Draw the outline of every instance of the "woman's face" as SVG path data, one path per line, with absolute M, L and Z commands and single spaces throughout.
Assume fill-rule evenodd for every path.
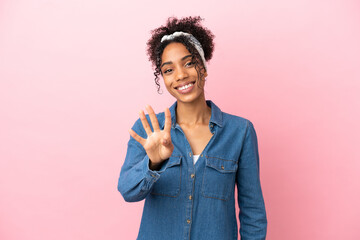
M 183 44 L 176 42 L 172 42 L 166 46 L 163 52 L 162 57 L 162 62 L 161 66 L 160 66 L 165 85 L 170 94 L 175 97 L 178 101 L 185 102 L 189 103 L 202 97 L 205 99 L 204 92 L 204 79 L 207 75 L 207 72 L 204 73 L 202 78 L 198 80 L 198 75 L 190 52 L 186 48 Z

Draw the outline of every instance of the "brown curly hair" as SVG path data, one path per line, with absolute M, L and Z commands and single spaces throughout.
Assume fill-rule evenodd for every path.
M 210 30 L 200 25 L 200 21 L 203 20 L 200 16 L 190 17 L 192 16 L 179 19 L 175 17 L 169 17 L 167 21 L 165 26 L 162 26 L 151 31 L 151 38 L 147 42 L 147 54 L 155 69 L 154 73 L 155 77 L 155 81 L 157 88 L 158 93 L 160 93 L 159 75 L 163 75 L 160 68 L 161 64 L 161 57 L 164 50 L 167 45 L 172 42 L 177 42 L 182 43 L 193 56 L 193 60 L 195 64 L 195 68 L 197 72 L 200 80 L 203 75 L 203 70 L 205 69 L 200 56 L 198 52 L 195 48 L 189 41 L 187 37 L 181 36 L 175 37 L 174 39 L 161 42 L 161 40 L 164 35 L 168 35 L 178 31 L 186 32 L 191 34 L 200 42 L 204 52 L 205 61 L 209 61 L 212 57 L 214 49 L 214 44 L 213 40 L 215 36 L 214 36 Z

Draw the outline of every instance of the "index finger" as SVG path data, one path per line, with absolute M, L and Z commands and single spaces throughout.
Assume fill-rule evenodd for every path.
M 169 132 L 170 132 L 171 126 L 171 114 L 169 109 L 167 107 L 165 110 L 165 122 L 164 131 Z

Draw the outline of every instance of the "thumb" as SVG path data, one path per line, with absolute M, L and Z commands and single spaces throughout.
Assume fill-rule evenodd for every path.
M 162 140 L 162 144 L 165 146 L 169 146 L 171 143 L 171 138 L 166 134 L 165 134 Z
M 162 144 L 165 146 L 169 145 L 169 140 L 165 138 L 162 139 Z

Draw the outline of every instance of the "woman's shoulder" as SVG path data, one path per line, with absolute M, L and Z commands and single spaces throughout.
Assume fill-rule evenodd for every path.
M 222 112 L 223 118 L 223 122 L 224 126 L 229 126 L 237 128 L 246 128 L 250 126 L 253 126 L 253 124 L 249 119 L 242 116 L 237 115 L 225 112 Z
M 229 127 L 246 128 L 251 122 L 250 120 L 242 116 L 233 114 L 231 113 L 225 112 L 220 108 L 211 100 L 207 100 L 208 105 L 211 105 L 212 109 L 212 117 L 215 122 L 219 122 L 220 124 L 221 125 Z

